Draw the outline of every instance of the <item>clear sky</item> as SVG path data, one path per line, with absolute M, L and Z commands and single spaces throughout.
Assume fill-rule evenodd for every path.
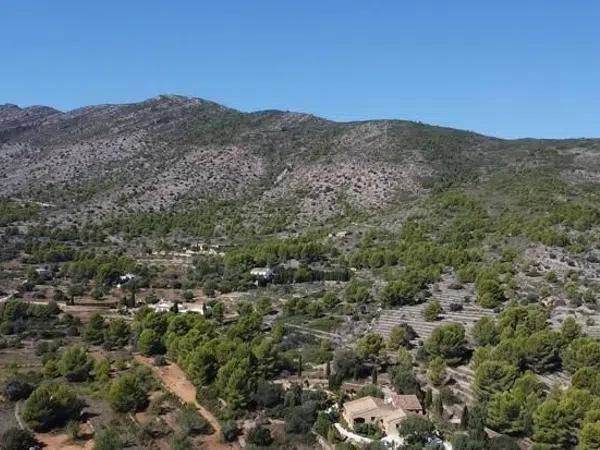
M 417 1 L 391 0 L 217 0 L 173 1 L 133 0 L 0 0 L 0 103 L 43 104 L 66 110 L 88 104 L 138 101 L 164 92 L 203 97 L 246 111 L 272 108 L 308 112 L 336 120 L 401 118 L 473 130 L 502 137 L 600 137 L 600 0 L 421 0 Z

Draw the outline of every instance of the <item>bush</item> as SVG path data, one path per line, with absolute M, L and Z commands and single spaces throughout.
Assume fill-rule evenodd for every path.
M 125 443 L 122 440 L 119 434 L 116 430 L 112 429 L 103 429 L 95 435 L 95 439 L 94 450 L 121 450 L 125 447 Z
M 67 385 L 45 384 L 35 389 L 25 403 L 25 407 L 23 413 L 23 417 L 35 431 L 46 431 L 54 427 L 64 425 L 69 419 L 77 419 L 83 406 L 83 404 L 69 388 Z
M 421 394 L 420 386 L 411 368 L 399 367 L 393 371 L 392 376 L 392 383 L 397 393 L 409 395 L 412 394 L 420 396 Z
M 29 396 L 34 389 L 34 386 L 24 381 L 15 379 L 7 382 L 4 387 L 3 394 L 6 399 L 10 401 L 16 401 L 20 400 L 25 399 Z
M 234 420 L 230 420 L 225 422 L 222 426 L 221 430 L 223 438 L 226 442 L 234 442 L 237 438 L 240 431 L 237 424 Z
M 423 311 L 423 316 L 426 321 L 433 321 L 437 320 L 442 311 L 441 305 L 438 300 L 433 300 L 427 305 Z
M 408 415 L 401 423 L 399 429 L 399 433 L 404 439 L 407 444 L 418 444 L 423 445 L 429 441 L 434 435 L 435 428 L 432 422 L 425 417 L 417 415 Z
M 327 412 L 321 411 L 318 415 L 314 425 L 314 431 L 318 434 L 326 438 L 327 437 L 332 426 L 333 422 L 331 418 Z
M 283 396 L 283 389 L 281 385 L 277 384 L 267 381 L 263 380 L 259 380 L 257 384 L 256 392 L 254 394 L 253 398 L 256 403 L 259 407 L 267 408 L 271 408 L 282 402 Z
M 107 382 L 110 380 L 111 368 L 111 362 L 106 358 L 98 360 L 94 363 L 94 377 L 96 381 L 103 382 Z
M 384 398 L 384 394 L 380 388 L 376 385 L 372 384 L 368 384 L 361 387 L 357 394 L 357 398 L 371 396 L 373 397 Z
M 0 439 L 0 448 L 3 450 L 29 450 L 30 448 L 34 448 L 38 446 L 38 444 L 31 432 L 17 428 L 8 428 L 2 435 Z
M 449 304 L 449 310 L 452 312 L 456 312 L 463 311 L 464 309 L 463 304 L 453 302 Z
M 10 335 L 14 334 L 15 330 L 14 322 L 12 321 L 6 320 L 1 323 L 0 324 L 0 334 L 5 335 Z
M 72 420 L 67 423 L 66 428 L 67 429 L 65 429 L 68 435 L 73 439 L 77 439 L 79 438 L 80 430 L 80 423 L 77 421 Z
M 192 405 L 186 405 L 179 412 L 178 422 L 184 435 L 194 435 L 208 432 L 210 428 L 208 422 L 204 418 L 200 416 Z
M 273 440 L 271 433 L 269 429 L 259 425 L 249 430 L 247 437 L 247 441 L 252 444 L 259 446 L 267 446 L 271 444 Z
M 380 428 L 376 424 L 372 423 L 364 423 L 360 424 L 354 424 L 354 431 L 358 434 L 374 439 L 379 439 L 384 436 L 384 435 Z
M 402 325 L 397 325 L 392 328 L 390 335 L 388 339 L 387 345 L 390 350 L 397 350 L 401 347 L 406 347 L 410 345 L 410 341 L 416 338 L 416 334 L 411 326 L 407 324 L 400 324 Z

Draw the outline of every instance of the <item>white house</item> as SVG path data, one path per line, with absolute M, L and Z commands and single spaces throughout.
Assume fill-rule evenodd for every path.
M 273 275 L 273 271 L 268 267 L 259 267 L 251 269 L 250 274 L 253 276 L 262 278 L 267 279 L 271 278 Z

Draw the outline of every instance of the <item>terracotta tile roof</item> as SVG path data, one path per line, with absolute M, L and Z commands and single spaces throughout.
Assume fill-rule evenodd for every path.
M 423 410 L 422 406 L 416 395 L 404 395 L 394 394 L 391 398 L 391 402 L 394 407 L 402 409 L 405 411 L 419 411 Z
M 353 415 L 359 415 L 365 412 L 380 408 L 385 407 L 385 403 L 382 399 L 370 396 L 366 396 L 355 400 L 349 401 L 344 404 L 344 409 L 349 413 Z

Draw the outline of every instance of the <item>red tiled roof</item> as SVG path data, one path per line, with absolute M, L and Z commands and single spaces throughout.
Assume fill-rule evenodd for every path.
M 419 401 L 416 395 L 402 395 L 394 394 L 391 398 L 392 403 L 394 407 L 402 409 L 406 411 L 422 411 L 422 406 Z

